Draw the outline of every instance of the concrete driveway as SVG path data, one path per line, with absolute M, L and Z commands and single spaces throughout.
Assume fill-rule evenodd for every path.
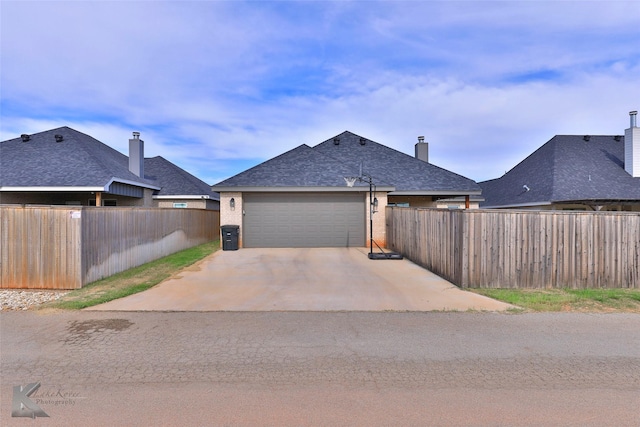
M 272 249 L 243 249 L 236 251 L 219 251 L 162 283 L 147 291 L 87 309 L 90 310 L 139 311 L 396 311 L 472 310 L 485 311 L 504 311 L 512 306 L 472 293 L 463 291 L 449 282 L 407 260 L 368 260 L 366 248 L 338 248 Z

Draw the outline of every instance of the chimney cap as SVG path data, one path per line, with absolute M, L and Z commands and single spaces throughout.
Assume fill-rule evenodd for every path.
M 140 136 L 140 132 L 134 131 L 133 134 L 133 138 L 135 139 L 139 139 Z
M 425 137 L 423 136 L 418 136 L 418 142 L 420 143 L 424 143 L 424 141 Z
M 630 111 L 629 114 L 632 115 L 637 115 L 637 111 L 633 110 L 635 111 Z

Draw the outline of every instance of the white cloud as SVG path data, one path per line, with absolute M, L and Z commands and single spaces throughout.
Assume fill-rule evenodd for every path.
M 131 130 L 142 131 L 148 155 L 161 155 L 209 182 L 225 178 L 244 168 L 304 143 L 312 146 L 347 129 L 410 154 L 418 135 L 426 135 L 434 163 L 477 180 L 497 177 L 556 134 L 620 134 L 628 124 L 627 111 L 640 108 L 640 53 L 640 31 L 637 26 L 640 3 L 630 2 L 162 2 L 1 2 L 2 83 L 1 139 L 66 125 L 89 134 L 125 153 Z

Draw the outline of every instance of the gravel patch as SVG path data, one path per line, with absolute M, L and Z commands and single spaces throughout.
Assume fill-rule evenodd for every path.
M 13 290 L 0 290 L 0 311 L 21 310 L 28 310 L 41 304 L 52 301 L 58 300 L 69 292 L 65 291 L 35 291 Z

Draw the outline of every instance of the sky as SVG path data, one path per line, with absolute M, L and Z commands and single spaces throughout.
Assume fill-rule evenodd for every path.
M 418 135 L 428 141 L 430 162 L 479 182 L 501 176 L 555 135 L 622 135 L 629 126 L 629 111 L 640 109 L 640 1 L 81 1 L 0 1 L 0 141 L 65 126 L 87 134 L 127 155 L 132 130 L 141 132 L 146 157 L 162 156 L 211 185 L 305 143 L 312 147 L 346 130 L 413 156 Z

